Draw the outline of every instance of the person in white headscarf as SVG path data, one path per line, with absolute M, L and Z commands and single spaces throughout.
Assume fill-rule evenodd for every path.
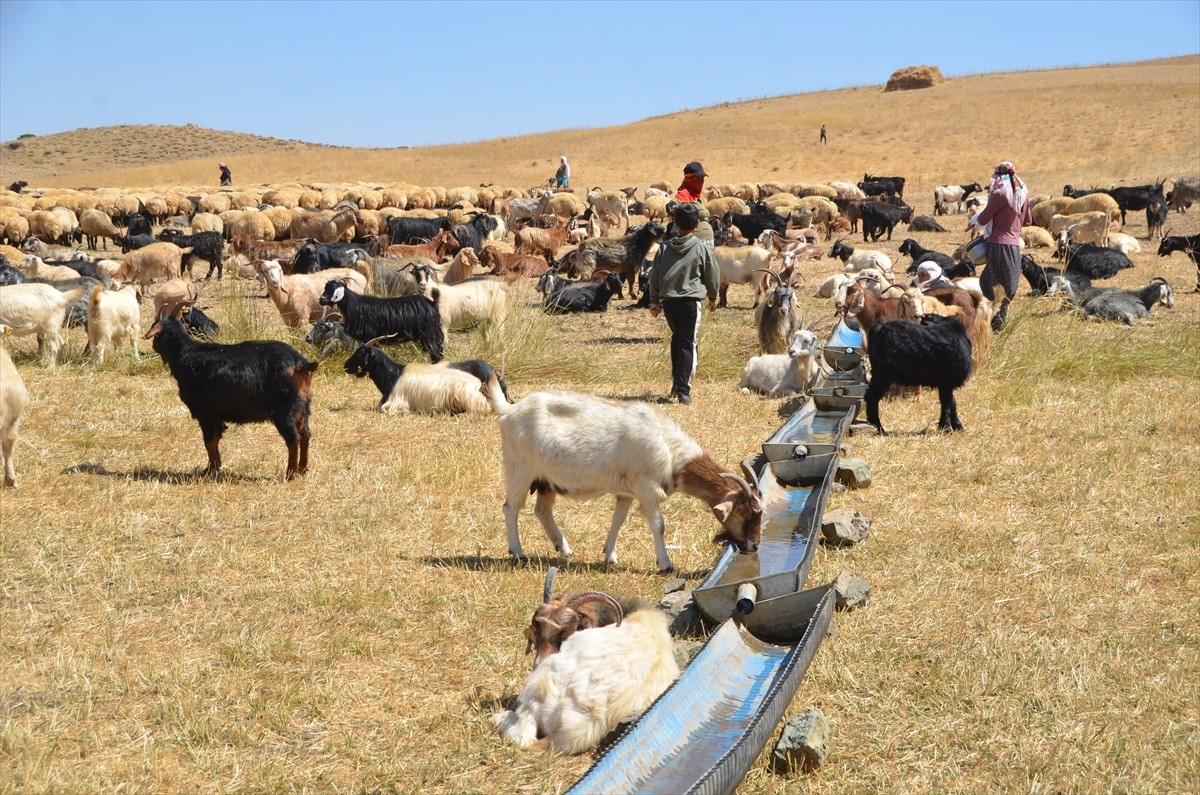
M 556 173 L 556 187 L 559 189 L 565 189 L 569 188 L 570 172 L 570 166 L 565 155 L 560 158 L 560 165 Z
M 987 254 L 987 264 L 980 277 L 980 289 L 986 297 L 997 305 L 992 320 L 992 329 L 997 332 L 1003 327 L 1010 301 L 1017 293 L 1021 271 L 1020 234 L 1022 227 L 1032 223 L 1027 186 L 1018 176 L 1012 163 L 1005 161 L 997 165 L 990 183 L 988 201 L 985 207 L 970 220 L 973 224 L 985 230 Z
M 945 279 L 943 269 L 934 262 L 926 260 L 918 265 L 916 276 L 916 285 L 923 291 L 954 286 L 946 277 Z

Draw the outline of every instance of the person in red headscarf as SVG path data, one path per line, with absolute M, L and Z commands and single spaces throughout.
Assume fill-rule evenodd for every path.
M 699 212 L 699 224 L 692 234 L 711 250 L 715 244 L 715 236 L 709 221 L 709 214 L 702 201 L 704 182 L 707 175 L 701 163 L 693 161 L 684 166 L 684 178 L 677 192 L 675 199 L 679 202 L 696 204 Z
M 987 255 L 987 265 L 980 277 L 980 288 L 985 297 L 997 303 L 992 320 L 992 331 L 1001 331 L 1005 322 L 1009 304 L 1018 291 L 1021 272 L 1020 234 L 1022 227 L 1032 223 L 1027 187 L 1017 174 L 1012 162 L 1004 161 L 997 165 L 990 183 L 988 201 L 985 207 L 971 219 L 973 224 L 985 230 Z

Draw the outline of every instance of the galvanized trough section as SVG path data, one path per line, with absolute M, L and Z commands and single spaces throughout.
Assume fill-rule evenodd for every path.
M 730 793 L 741 781 L 779 722 L 831 622 L 834 598 L 832 584 L 792 595 L 788 625 L 776 628 L 775 643 L 760 639 L 733 620 L 725 621 L 676 682 L 598 758 L 586 774 L 568 792 L 578 795 L 645 793 Z
M 827 460 L 821 479 L 797 486 L 784 486 L 774 475 L 769 466 L 764 465 L 759 473 L 758 484 L 763 496 L 762 538 L 756 553 L 742 553 L 732 546 L 727 546 L 704 582 L 692 592 L 697 607 L 710 622 L 719 623 L 734 614 L 739 586 L 747 582 L 755 582 L 759 601 L 802 590 L 813 557 L 821 520 L 836 471 L 836 453 Z
M 610 745 L 569 792 L 579 795 L 601 793 L 730 793 L 738 785 L 771 736 L 828 628 L 835 603 L 832 584 L 802 591 L 811 564 L 822 517 L 835 477 L 842 438 L 857 412 L 865 386 L 861 332 L 842 320 L 829 338 L 813 396 L 765 442 L 751 465 L 763 497 L 762 538 L 756 553 L 741 553 L 728 545 L 704 582 L 691 593 L 700 612 L 720 627 L 680 677 L 642 716 Z

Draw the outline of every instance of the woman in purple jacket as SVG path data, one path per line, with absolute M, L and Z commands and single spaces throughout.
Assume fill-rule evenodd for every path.
M 1018 290 L 1021 271 L 1020 236 L 1022 226 L 1032 223 L 1027 187 L 1016 174 L 1013 163 L 1006 161 L 997 165 L 989 187 L 988 203 L 971 221 L 984 229 L 987 252 L 987 265 L 980 277 L 980 287 L 985 297 L 994 302 L 999 301 L 992 319 L 992 331 L 999 331 L 1004 325 L 1009 303 Z

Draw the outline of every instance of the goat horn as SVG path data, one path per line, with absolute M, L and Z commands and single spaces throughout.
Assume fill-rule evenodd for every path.
M 722 472 L 721 476 L 735 481 L 743 492 L 749 495 L 753 493 L 750 484 L 743 478 L 735 473 L 727 472 Z
M 774 277 L 777 283 L 777 286 L 782 286 L 782 280 L 779 275 L 774 271 L 770 269 L 755 269 L 754 273 L 755 272 L 760 272 L 767 273 Z
M 398 336 L 398 332 L 390 334 L 384 335 L 372 339 L 365 343 L 365 347 L 366 346 L 370 347 L 375 345 L 379 341 L 393 337 Z
M 578 594 L 570 598 L 566 604 L 574 608 L 584 603 L 592 601 L 607 601 L 616 609 L 617 617 L 616 626 L 620 626 L 624 617 L 623 611 L 619 603 L 611 596 L 602 592 L 591 591 Z
M 548 603 L 550 600 L 552 595 L 554 582 L 558 571 L 557 567 L 552 566 L 548 570 L 545 580 L 543 596 L 543 603 Z

